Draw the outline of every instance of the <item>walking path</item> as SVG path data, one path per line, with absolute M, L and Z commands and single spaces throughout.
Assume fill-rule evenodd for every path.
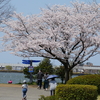
M 0 84 L 0 100 L 22 100 L 22 90 L 21 85 L 7 84 Z M 40 97 L 40 95 L 49 96 L 50 95 L 50 91 L 48 91 L 50 90 L 46 91 L 43 89 L 39 90 L 39 88 L 38 90 L 36 86 L 29 86 L 28 89 L 27 96 L 27 100 L 38 100 Z

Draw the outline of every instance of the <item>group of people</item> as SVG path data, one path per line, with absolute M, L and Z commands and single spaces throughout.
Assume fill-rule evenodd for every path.
M 39 72 L 37 74 L 37 81 L 38 89 L 41 89 L 42 85 L 42 80 L 44 76 L 44 83 L 43 87 L 46 91 L 49 85 L 49 81 L 47 80 L 48 74 L 48 73 L 43 74 L 40 69 Z
M 51 78 L 50 80 L 47 79 L 49 75 L 48 73 L 43 74 L 41 71 L 40 69 L 39 72 L 37 74 L 37 84 L 39 89 L 41 89 L 42 85 L 42 80 L 44 77 L 44 83 L 43 87 L 46 91 L 50 85 L 50 95 L 54 95 L 55 93 L 55 89 L 57 85 L 57 81 L 56 83 L 55 78 Z
M 50 80 L 47 79 L 49 75 L 48 73 L 43 74 L 41 70 L 39 70 L 39 72 L 37 74 L 37 81 L 38 89 L 41 89 L 42 87 L 42 80 L 44 77 L 44 83 L 43 87 L 46 91 L 47 90 L 49 86 L 50 90 L 50 95 L 54 95 L 55 93 L 55 89 L 57 85 L 57 81 L 56 83 L 55 78 L 51 78 Z M 28 84 L 27 86 L 26 80 L 24 80 L 22 85 L 23 99 L 23 100 L 27 100 L 24 98 L 26 98 L 26 94 L 28 89 Z

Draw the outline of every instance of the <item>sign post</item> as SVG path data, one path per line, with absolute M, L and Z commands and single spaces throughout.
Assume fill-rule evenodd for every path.
M 33 78 L 32 74 L 34 71 L 34 67 L 32 66 L 32 62 L 40 62 L 40 60 L 22 60 L 22 63 L 25 64 L 30 64 L 29 68 L 28 66 L 28 71 L 30 74 L 30 83 L 32 83 L 33 82 Z
M 28 69 L 29 69 L 29 73 L 35 72 L 34 71 L 33 72 L 34 68 L 33 66 L 29 66 Z

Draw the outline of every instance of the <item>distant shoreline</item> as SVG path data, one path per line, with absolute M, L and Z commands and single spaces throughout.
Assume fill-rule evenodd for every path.
M 23 73 L 23 71 L 13 70 L 0 70 L 0 72 L 9 72 L 14 73 L 12 72 L 17 73 Z

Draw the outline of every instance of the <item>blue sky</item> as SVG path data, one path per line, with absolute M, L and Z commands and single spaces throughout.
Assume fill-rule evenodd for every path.
M 25 15 L 39 14 L 41 12 L 41 8 L 47 8 L 47 5 L 50 6 L 57 4 L 62 5 L 67 5 L 69 6 L 71 1 L 75 1 L 73 0 L 11 0 L 11 5 L 15 7 L 15 11 L 18 13 L 23 13 Z M 32 59 L 30 58 L 23 58 L 15 56 L 11 54 L 9 53 L 11 52 L 1 52 L 0 55 L 0 63 L 15 63 L 13 64 L 19 63 L 21 64 L 23 59 Z M 100 55 L 98 55 L 94 57 L 89 59 L 88 62 L 90 62 L 94 64 L 95 65 L 100 65 L 100 59 L 99 61 Z M 60 63 L 55 60 L 52 60 L 53 65 L 59 65 Z M 94 0 L 82 0 L 80 1 L 87 2 L 91 2 Z M 34 60 L 40 60 L 43 58 L 38 57 L 40 58 L 31 58 Z M 96 0 L 99 4 L 100 2 L 99 0 Z

